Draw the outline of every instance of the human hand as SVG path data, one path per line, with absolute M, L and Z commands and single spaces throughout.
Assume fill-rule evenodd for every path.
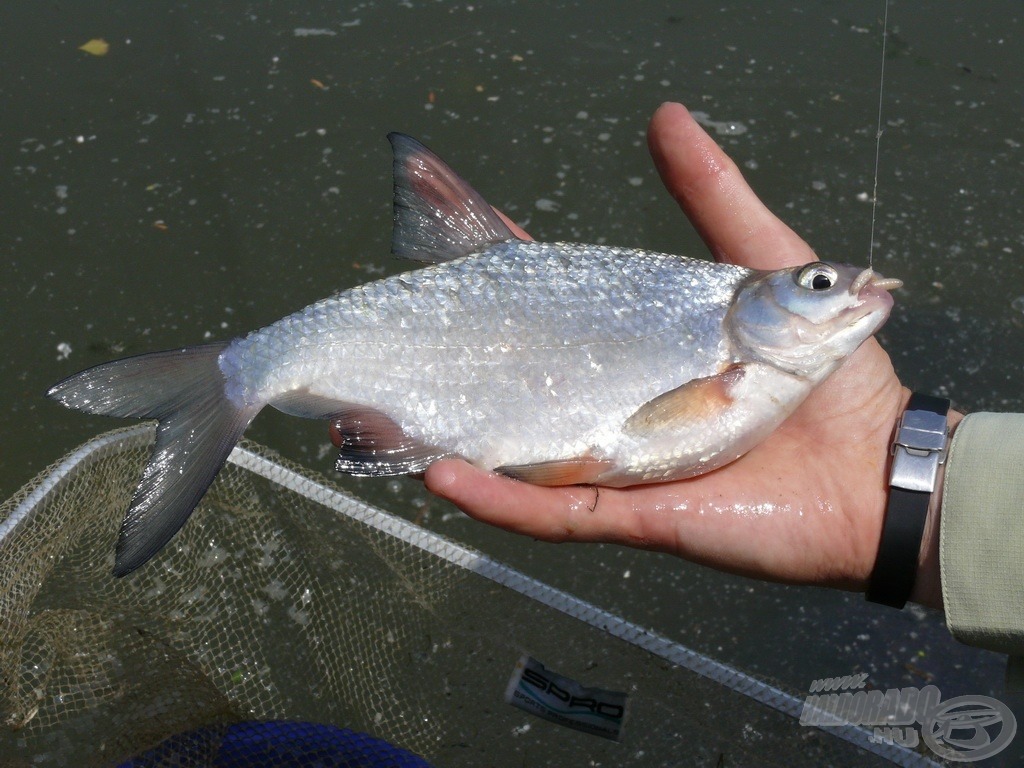
M 481 521 L 547 541 L 601 541 L 666 552 L 725 571 L 776 581 L 864 590 L 876 558 L 886 502 L 889 449 L 894 424 L 909 397 L 881 346 L 871 337 L 765 441 L 733 463 L 703 476 L 674 482 L 617 489 L 585 486 L 537 487 L 478 469 L 460 460 L 437 461 L 424 475 L 427 488 Z M 734 164 L 680 104 L 665 104 L 655 114 L 648 129 L 649 148 L 662 178 L 717 260 L 758 269 L 777 269 L 817 260 L 811 248 L 760 202 Z M 937 528 L 921 553 L 929 574 L 914 588 L 916 600 L 938 606 Z

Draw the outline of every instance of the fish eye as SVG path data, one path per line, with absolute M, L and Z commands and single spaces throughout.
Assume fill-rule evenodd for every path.
M 831 289 L 837 281 L 838 274 L 834 268 L 827 264 L 820 262 L 816 262 L 807 265 L 797 273 L 796 281 L 799 286 L 812 291 L 825 291 Z

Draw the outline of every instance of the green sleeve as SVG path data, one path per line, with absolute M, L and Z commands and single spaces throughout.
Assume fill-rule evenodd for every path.
M 941 580 L 947 625 L 960 642 L 1016 656 L 1024 656 L 1024 414 L 977 413 L 966 416 L 955 430 L 945 470 L 940 523 L 940 552 Z

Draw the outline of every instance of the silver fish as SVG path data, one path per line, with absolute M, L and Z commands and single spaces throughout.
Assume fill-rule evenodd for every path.
M 336 469 L 353 474 L 381 476 L 420 472 L 439 458 L 455 456 L 528 482 L 545 485 L 588 483 L 622 486 L 691 477 L 731 462 L 763 440 L 851 353 L 884 323 L 893 302 L 888 292 L 901 283 L 851 266 L 821 263 L 769 272 L 632 249 L 563 243 L 545 244 L 519 240 L 483 198 L 428 149 L 410 137 L 391 133 L 395 178 L 394 254 L 430 266 L 349 289 L 233 341 L 141 355 L 96 366 L 55 384 L 48 397 L 88 413 L 159 420 L 156 443 L 120 530 L 114 575 L 122 576 L 141 566 L 167 543 L 191 514 L 252 419 L 267 404 L 292 415 L 334 421 L 343 439 Z

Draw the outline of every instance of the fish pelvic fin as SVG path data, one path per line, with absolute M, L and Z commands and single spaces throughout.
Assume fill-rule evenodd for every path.
M 235 445 L 263 404 L 237 406 L 225 394 L 225 380 L 217 361 L 227 342 L 135 356 L 98 365 L 61 381 L 48 391 L 47 396 L 71 408 L 94 414 L 158 420 L 154 446 L 119 532 L 113 576 L 121 577 L 140 567 L 168 543 L 199 503 Z
M 518 239 L 485 199 L 435 154 L 415 139 L 400 133 L 392 133 L 387 136 L 393 148 L 394 196 L 394 217 L 392 252 L 395 256 L 429 264 L 440 263 L 484 250 L 488 245 Z

